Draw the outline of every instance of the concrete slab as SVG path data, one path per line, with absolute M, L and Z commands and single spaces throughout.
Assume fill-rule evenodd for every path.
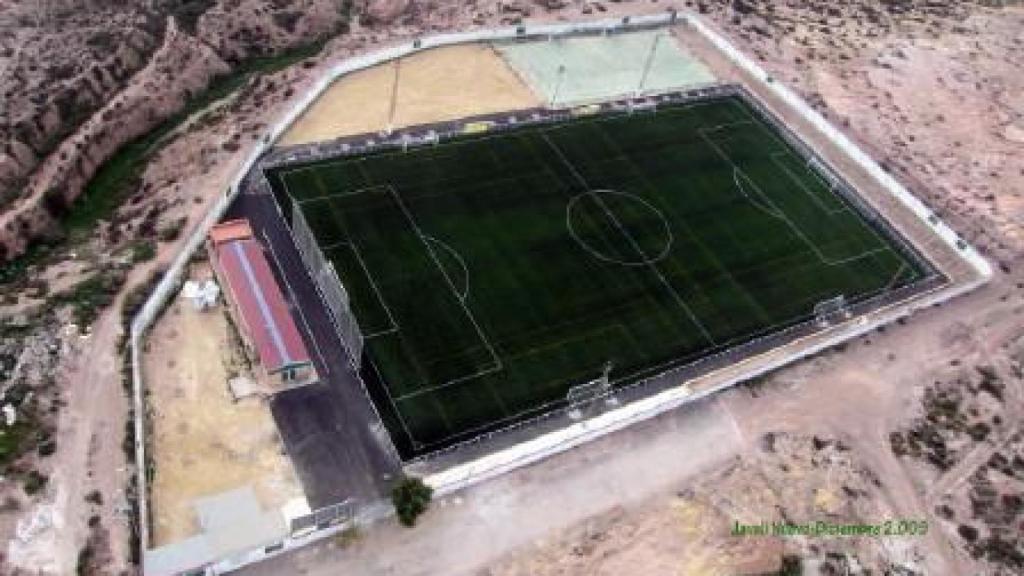
M 637 90 L 659 92 L 711 83 L 716 79 L 701 62 L 687 52 L 666 29 L 630 33 L 495 44 L 497 50 L 545 102 L 560 106 L 583 103 L 634 94 Z

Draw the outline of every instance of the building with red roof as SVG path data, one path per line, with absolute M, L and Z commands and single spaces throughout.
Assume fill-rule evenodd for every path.
M 214 270 L 219 278 L 236 324 L 249 352 L 258 360 L 263 372 L 256 377 L 276 391 L 314 382 L 316 374 L 309 354 L 279 286 L 274 277 L 261 245 L 253 236 L 251 228 L 246 220 L 235 220 L 214 226 L 210 231 L 208 245 Z

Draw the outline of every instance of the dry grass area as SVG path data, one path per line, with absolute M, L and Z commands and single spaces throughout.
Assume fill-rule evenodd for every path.
M 538 106 L 539 100 L 490 46 L 477 44 L 440 48 L 416 54 L 400 61 L 399 87 L 393 128 L 451 120 L 466 117 Z M 349 135 L 382 131 L 388 127 L 396 64 L 392 62 L 354 73 L 339 80 L 323 94 L 280 140 L 282 145 L 293 145 L 326 140 Z
M 233 326 L 229 322 L 223 306 L 208 312 L 196 312 L 188 302 L 175 300 L 155 326 L 147 341 L 143 362 L 152 418 L 151 447 L 156 471 L 151 488 L 154 545 L 162 545 L 194 534 L 197 528 L 192 506 L 193 499 L 251 484 L 265 507 L 275 507 L 303 494 L 290 463 L 284 455 L 268 405 L 254 398 L 234 402 L 227 387 L 227 379 L 248 369 Z

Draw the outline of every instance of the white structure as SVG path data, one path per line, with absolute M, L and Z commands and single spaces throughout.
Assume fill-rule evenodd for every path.
M 195 310 L 200 311 L 204 311 L 212 308 L 216 306 L 219 300 L 220 294 L 220 286 L 212 279 L 208 279 L 203 281 L 194 281 L 190 280 L 185 282 L 181 291 L 181 297 L 191 301 Z

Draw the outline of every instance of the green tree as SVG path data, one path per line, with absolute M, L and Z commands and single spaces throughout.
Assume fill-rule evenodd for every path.
M 433 493 L 433 489 L 425 484 L 421 479 L 414 477 L 404 477 L 392 490 L 392 502 L 399 520 L 404 526 L 410 527 L 414 525 L 418 517 L 428 509 Z

